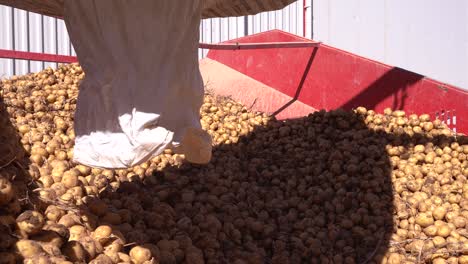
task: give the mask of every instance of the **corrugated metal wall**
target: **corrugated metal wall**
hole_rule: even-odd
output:
[[[301,36],[303,35],[303,0],[299,0],[283,9],[278,11],[262,13],[254,16],[231,18],[220,18],[204,20],[201,25],[201,41],[208,43],[215,43],[228,40],[273,29],[280,29]],[[311,38],[310,28],[305,37]],[[207,51],[201,51],[201,56],[205,56]],[[310,9],[307,14],[310,16]],[[311,20],[308,20],[309,26]],[[310,0],[305,2],[310,3]]]
[[[44,16],[0,5],[0,49],[4,49],[47,53],[65,55],[76,55],[70,42],[64,22],[62,20]],[[215,43],[231,39],[272,29],[280,29],[298,35],[303,35],[303,2],[310,3],[311,0],[299,0],[281,10],[273,12],[266,12],[258,15],[243,17],[206,19],[201,24],[200,37],[202,42],[209,43]],[[45,67],[55,67],[56,63],[46,63],[20,60],[0,59],[0,78],[5,77],[39,71]],[[200,50],[199,55],[200,59],[206,55],[207,50]],[[307,36],[311,38],[311,30],[309,27]],[[306,21],[310,24],[311,20],[307,19]],[[310,8],[307,13],[310,17]]]
[[[0,49],[4,49],[66,55],[76,55],[70,42],[64,22],[61,20],[33,13],[4,6],[0,6]],[[56,67],[56,63],[39,62],[33,61],[5,59],[0,59],[0,76],[7,76],[24,74],[30,72],[36,72],[46,67]]]

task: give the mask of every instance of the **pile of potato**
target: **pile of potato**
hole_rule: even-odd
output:
[[[430,120],[429,115],[407,115],[402,111],[385,110],[382,114],[360,107],[352,111],[319,111],[303,118],[279,122],[263,113],[253,112],[236,102],[207,94],[200,112],[202,125],[213,137],[215,146],[211,163],[203,166],[186,164],[183,155],[173,154],[170,150],[149,161],[125,170],[103,170],[72,163],[74,135],[73,120],[79,83],[84,74],[78,65],[70,64],[36,73],[4,80],[0,84],[1,105],[0,110],[0,263],[159,263],[164,264],[187,263],[223,263],[248,264],[275,263],[468,263],[468,138],[461,135],[455,135],[438,120]]]

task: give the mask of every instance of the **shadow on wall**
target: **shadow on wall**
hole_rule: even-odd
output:
[[[390,108],[395,110],[404,109],[407,97],[406,93],[406,89],[413,84],[421,80],[424,76],[396,67],[394,67],[389,71],[387,72],[357,95],[341,106],[344,109],[349,110],[359,106],[365,106],[370,109],[374,109],[376,105],[388,97],[393,96],[393,102]]]
[[[393,102],[390,108],[395,110],[404,109],[407,98],[407,88],[425,77],[398,67],[394,67],[385,73],[355,96],[342,104],[339,108],[347,110],[351,110],[360,106],[364,106],[369,109],[374,109],[377,105],[388,97],[393,97]],[[276,116],[287,108],[292,104],[297,101],[301,94],[304,85],[313,65],[318,49],[319,48],[313,48],[298,85],[291,100],[287,103],[274,111],[273,116]],[[330,96],[333,97],[333,92]],[[323,98],[322,98],[322,100],[328,100]]]
[[[318,50],[318,47],[313,48],[313,49],[303,73],[297,88],[293,97],[291,100],[276,110],[272,113],[272,116],[276,116],[275,117],[292,104],[297,101],[299,97],[304,86],[304,84],[310,71]]]

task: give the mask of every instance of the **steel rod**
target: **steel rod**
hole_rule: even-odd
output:
[[[200,43],[198,47],[204,49],[223,50],[235,50],[258,49],[262,49],[285,48],[305,48],[316,47],[320,45],[320,42],[309,42],[303,41],[305,42],[276,42],[254,43],[228,43],[216,44]]]
[[[261,49],[286,48],[304,48],[317,47],[321,42],[306,42],[276,42],[254,43],[230,43],[216,44],[200,43],[198,47],[202,49],[225,50],[238,50]],[[68,63],[73,63],[78,61],[76,56],[70,56],[53,54],[30,52],[10,50],[0,49],[0,58],[17,59],[37,61],[47,62]]]

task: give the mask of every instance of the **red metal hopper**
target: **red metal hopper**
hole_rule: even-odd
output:
[[[229,96],[256,110],[275,114],[278,119],[292,118],[306,115],[318,109],[330,110],[340,108],[349,110],[360,105],[381,112],[387,107],[397,110],[403,110],[410,114],[428,113],[433,118],[439,118],[457,133],[468,134],[468,92],[458,88],[400,68],[387,65],[310,40],[278,30],[273,30],[217,44],[200,44],[200,48],[209,48],[208,58],[200,60],[200,67],[207,89],[219,95]],[[61,62],[67,63],[76,61],[76,57],[5,50],[0,50],[0,58],[11,58]]]
[[[303,116],[317,109],[330,110],[340,108],[349,110],[360,105],[381,112],[388,107],[397,110],[403,110],[409,114],[430,114],[432,118],[439,118],[456,132],[468,134],[468,92],[461,89],[397,67],[390,66],[322,44],[309,47],[233,50],[211,50],[208,54],[208,58],[200,61],[201,70],[208,88],[221,95],[227,95],[257,110],[277,114],[277,118],[282,119]],[[308,42],[313,44],[313,41],[278,30],[256,34],[225,42],[233,43]]]

